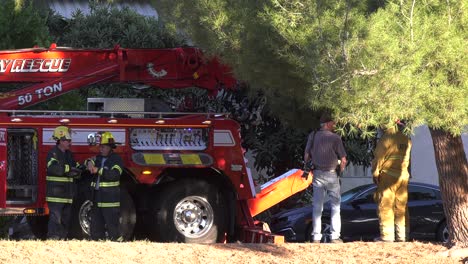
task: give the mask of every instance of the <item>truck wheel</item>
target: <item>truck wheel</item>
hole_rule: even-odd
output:
[[[227,214],[224,209],[224,198],[215,186],[201,180],[182,180],[174,182],[168,184],[160,194],[153,210],[156,222],[153,227],[154,235],[157,239],[166,242],[203,243],[214,243],[223,241],[226,230],[226,220]]]
[[[90,199],[86,197],[77,202],[78,206],[74,209],[73,217],[76,221],[72,221],[72,233],[71,237],[79,239],[90,239],[91,237],[90,231],[91,217],[91,211],[93,203]],[[133,200],[130,195],[126,189],[121,189],[121,207],[120,228],[122,235],[125,240],[128,240],[132,238],[136,220],[136,215],[135,206]]]
[[[39,239],[44,240],[47,238],[48,226],[48,216],[27,216],[27,221],[32,233],[33,233],[35,237]]]
[[[121,199],[120,225],[120,229],[122,236],[125,240],[130,240],[133,238],[136,220],[136,214],[135,205],[133,200],[129,193],[126,189],[121,189],[121,196],[120,201]]]
[[[91,184],[91,175],[85,173],[82,178],[78,181],[77,186],[77,194],[74,199],[72,206],[72,210],[71,223],[69,234],[69,238],[82,239],[90,239],[89,226],[90,212],[92,204],[91,199],[92,191],[90,186]]]

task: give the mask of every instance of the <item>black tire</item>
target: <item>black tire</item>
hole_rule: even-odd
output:
[[[447,224],[445,220],[439,224],[436,235],[437,242],[438,241],[445,243],[448,243],[449,241],[449,236]]]
[[[305,240],[305,242],[312,242],[312,234],[311,236],[312,230],[312,226],[313,226],[312,222],[310,222],[307,227],[306,227],[304,236]]]
[[[323,219],[322,222],[322,236],[321,243],[326,243],[330,242],[331,238],[330,227],[331,229],[330,223],[329,225],[329,220]],[[313,242],[312,239],[313,224],[312,221],[306,228],[305,235],[304,235],[306,243],[307,242]]]
[[[44,240],[47,238],[48,228],[48,222],[49,216],[27,216],[27,221],[32,233],[33,233],[35,237],[39,239]]]
[[[330,220],[327,219],[324,223],[322,220],[322,236],[321,243],[327,243],[331,242],[331,229]]]
[[[84,194],[74,201],[72,217],[72,224],[69,237],[79,239],[91,239],[90,231],[91,215],[92,204],[90,190],[89,193]],[[121,202],[120,230],[124,240],[128,240],[132,239],[136,221],[136,212],[133,200],[126,189],[122,188],[120,198]]]
[[[227,230],[227,220],[229,216],[225,204],[224,198],[217,187],[202,180],[184,179],[167,184],[158,195],[153,211],[155,222],[152,227],[153,238],[159,241],[168,242],[197,243],[214,243],[223,241]]]
[[[71,224],[68,237],[76,239],[90,239],[89,226],[90,213],[92,202],[91,175],[88,173],[84,173],[82,178],[77,183],[77,194],[74,199],[72,209]]]
[[[120,230],[123,238],[127,241],[133,239],[134,232],[136,220],[136,214],[135,205],[133,200],[129,193],[126,189],[121,189],[121,205],[120,210],[121,208],[120,225]]]

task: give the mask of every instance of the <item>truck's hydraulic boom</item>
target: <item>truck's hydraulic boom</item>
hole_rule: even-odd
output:
[[[0,51],[0,82],[20,82],[33,83],[32,85],[16,91],[0,94],[0,104],[2,109],[9,110],[21,109],[60,95],[80,87],[100,82],[123,82],[148,85],[159,88],[175,88],[200,87],[214,93],[221,88],[233,88],[236,83],[227,66],[221,64],[215,59],[208,60],[203,57],[200,50],[195,48],[153,49],[125,49],[117,46],[113,49],[80,49],[58,48],[53,44],[49,49],[39,48],[5,51]]]

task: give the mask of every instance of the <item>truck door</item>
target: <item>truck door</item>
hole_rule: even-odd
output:
[[[7,145],[6,147],[7,132],[6,128],[0,128],[0,208],[5,208],[6,206],[6,188],[7,184],[6,184],[7,162]]]
[[[6,149],[0,149],[2,155],[6,156],[6,171],[2,173],[6,174],[6,205],[16,207],[14,206],[30,205],[36,203],[37,199],[38,181],[38,150],[37,133],[35,129],[24,128],[18,129],[9,128],[6,132]],[[5,160],[2,157],[0,161]],[[5,148],[5,146],[0,146],[1,147]]]

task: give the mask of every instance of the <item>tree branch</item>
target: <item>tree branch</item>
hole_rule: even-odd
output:
[[[416,0],[413,0],[411,9],[410,18],[410,24],[411,38],[411,42],[415,41],[414,40],[413,25],[413,16],[414,8]]]
[[[346,51],[346,43],[348,36],[348,16],[350,8],[349,1],[345,1],[347,2],[347,6],[345,16],[343,27],[343,33],[341,37],[342,53],[345,62],[347,63],[348,61],[348,57]]]
[[[366,76],[374,75],[378,73],[378,70],[374,70],[376,69],[372,70],[355,70],[353,73],[354,77],[355,76],[359,75]]]
[[[451,19],[452,21],[451,14],[451,9],[449,0],[446,0],[448,8],[448,24],[450,27],[451,23]]]
[[[401,13],[406,19],[410,20],[410,18],[404,13],[404,9],[403,7],[404,5],[403,0],[400,0],[400,9]]]

